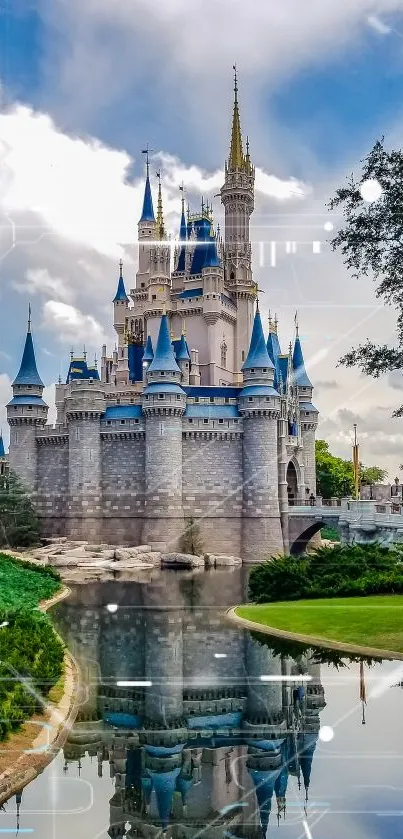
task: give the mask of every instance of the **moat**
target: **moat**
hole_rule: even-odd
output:
[[[400,780],[403,767],[402,689],[403,663],[336,660],[335,654],[284,645],[272,647],[271,639],[245,632],[226,621],[225,609],[246,599],[247,569],[237,568],[228,571],[175,572],[159,571],[150,583],[107,582],[73,586],[71,597],[53,609],[54,622],[81,665],[86,687],[81,710],[64,748],[42,774],[23,791],[20,803],[13,796],[0,814],[0,834],[34,834],[42,839],[100,839],[165,835],[181,839],[272,836],[281,831],[282,838],[397,837],[402,831],[403,805]]]

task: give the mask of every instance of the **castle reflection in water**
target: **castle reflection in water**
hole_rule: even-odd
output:
[[[287,802],[298,797],[303,805],[308,796],[313,758],[320,728],[320,711],[325,705],[319,667],[305,654],[296,659],[274,653],[267,644],[230,624],[225,617],[225,608],[245,599],[244,570],[186,575],[167,571],[146,584],[106,583],[75,587],[69,600],[57,608],[57,621],[69,646],[79,660],[86,683],[85,701],[64,748],[65,770],[71,773],[86,753],[98,759],[98,775],[109,771],[115,787],[110,802],[110,837],[152,837],[163,831],[175,839],[190,839],[200,834],[213,839],[232,836],[264,838],[269,825],[274,827],[288,817]],[[151,682],[151,686],[118,686],[121,681]],[[106,609],[109,602],[119,606],[113,614]]]

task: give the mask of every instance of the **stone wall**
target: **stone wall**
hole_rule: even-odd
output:
[[[67,439],[56,442],[50,438],[43,438],[37,441],[37,492],[35,500],[36,509],[42,520],[42,527],[44,535],[51,537],[65,535],[67,516],[69,487],[69,448]]]
[[[204,550],[231,554],[240,556],[241,545],[242,487],[242,436],[234,434],[232,439],[221,439],[219,435],[215,436],[210,432],[194,434],[188,433],[183,438],[183,506],[185,518],[194,517],[198,522]]]
[[[144,512],[145,477],[145,441],[143,432],[133,433],[121,435],[103,433],[101,437],[101,452],[102,474],[101,481],[103,520],[102,527],[102,541],[121,544],[141,544],[142,536]]]

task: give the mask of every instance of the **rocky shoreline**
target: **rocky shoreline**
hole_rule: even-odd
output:
[[[168,569],[203,570],[207,568],[232,567],[242,565],[242,559],[238,557],[212,554],[196,555],[174,552],[167,553],[154,549],[149,545],[142,545],[134,547],[113,546],[104,544],[95,545],[85,541],[70,541],[63,537],[58,539],[50,540],[46,545],[31,552],[29,557],[43,565],[49,565],[57,569],[64,579],[73,581],[77,576],[90,578],[119,573],[151,572],[155,569]]]

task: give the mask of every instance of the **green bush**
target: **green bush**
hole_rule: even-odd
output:
[[[0,546],[7,547],[28,547],[39,543],[40,535],[40,523],[30,498],[18,477],[11,471],[0,474]]]
[[[330,527],[323,527],[320,532],[322,539],[331,541],[336,542],[340,542],[340,535],[338,531],[334,528]]]
[[[375,544],[362,545],[338,545],[332,548],[322,547],[308,555],[297,558],[292,556],[276,557],[251,569],[249,580],[249,595],[252,602],[260,603],[289,600],[330,597],[361,596],[372,594],[403,593],[403,557],[402,546],[398,545],[391,549]]]
[[[64,650],[63,645],[55,633],[48,617],[37,609],[38,602],[53,596],[60,589],[60,580],[57,573],[51,569],[24,562],[0,553],[0,623],[7,621],[7,626],[0,628],[0,741],[4,739],[34,713],[41,710],[44,700],[53,686],[60,678],[63,667]]]

